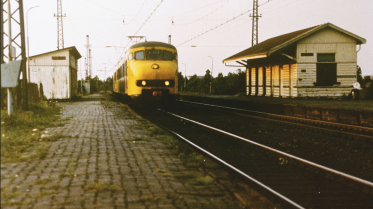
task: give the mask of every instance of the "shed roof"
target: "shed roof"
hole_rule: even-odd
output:
[[[268,39],[260,43],[242,51],[238,53],[223,60],[223,63],[260,58],[264,58],[269,56],[273,53],[300,40],[317,32],[325,28],[329,27],[334,29],[342,33],[355,39],[358,44],[365,44],[366,40],[365,39],[345,30],[334,25],[330,23],[326,23],[324,24],[315,26],[301,30],[296,31]]]
[[[82,57],[80,53],[78,51],[75,46],[71,46],[73,47],[70,47],[62,49],[57,50],[44,53],[36,55],[30,56],[30,58],[34,58],[40,56],[46,55],[50,53],[53,53],[61,51],[68,50],[78,59],[80,59]]]

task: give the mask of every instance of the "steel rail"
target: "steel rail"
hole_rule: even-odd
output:
[[[170,112],[166,112],[169,114],[179,118],[199,125],[213,130],[227,135],[244,141],[258,146],[263,148],[274,152],[285,156],[299,161],[313,166],[344,177],[355,181],[369,186],[373,187],[373,183],[363,179],[344,173],[336,170],[307,160],[290,154],[284,152],[253,141],[236,135],[207,125],[187,118],[180,116]]]
[[[369,132],[373,132],[373,128],[361,126],[350,125],[348,124],[338,123],[327,121],[311,119],[298,117],[282,115],[279,114],[269,113],[257,111],[242,109],[238,108],[221,106],[217,105],[201,103],[188,101],[180,100],[181,101],[187,103],[197,104],[202,105],[216,107],[228,109],[237,110],[242,111],[255,113],[264,114],[271,116],[278,116],[283,117],[300,119],[305,121],[316,122],[322,122],[328,124],[334,125],[343,126],[351,128],[365,129],[371,131]]]
[[[297,126],[305,127],[309,127],[320,130],[331,132],[341,133],[359,137],[368,138],[373,139],[373,136],[366,135],[353,133],[344,131],[327,128],[305,124],[301,123],[297,123],[286,120],[286,121],[277,118],[281,118],[283,117],[287,118],[294,119],[306,120],[315,121],[319,123],[329,123],[326,121],[320,121],[301,118],[289,116],[285,116],[273,114],[272,115],[280,116],[278,117],[273,117],[277,119],[269,118],[265,118],[261,116],[245,115],[245,113],[241,113],[233,112],[235,114],[242,115],[242,116],[254,118],[263,120],[267,120],[275,122],[279,122]],[[225,109],[230,109],[246,111],[250,111],[252,110],[249,110],[241,109],[230,107],[221,106],[208,104],[192,102],[189,102],[195,104],[207,106],[211,106],[220,108]],[[264,114],[268,114],[270,115],[272,113],[262,113]],[[217,110],[220,111],[226,111],[224,110]],[[252,111],[252,112],[256,112],[254,111]],[[373,133],[373,128],[372,131]]]
[[[264,184],[254,178],[250,176],[233,166],[224,161],[206,150],[202,148],[190,141],[185,138],[177,133],[172,131],[173,130],[166,129],[170,132],[176,136],[180,138],[189,144],[203,152],[211,157],[216,160],[235,171],[259,185],[277,196],[283,200],[289,203],[295,207],[301,209],[306,209],[288,198],[281,194]]]

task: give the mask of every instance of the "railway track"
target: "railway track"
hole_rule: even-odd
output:
[[[157,124],[168,129],[175,135],[207,153],[213,158],[249,179],[266,188],[270,195],[274,195],[282,201],[285,206],[298,208],[370,208],[373,202],[373,183],[369,180],[351,175],[309,160],[285,152],[246,138],[214,126],[212,115],[217,114],[214,109],[213,113],[204,109],[196,113],[191,110],[196,107],[191,108],[181,104],[178,108],[172,107],[168,107],[168,111],[135,109],[141,115],[147,118]],[[190,119],[188,115],[200,119],[205,117],[204,121],[194,119]],[[210,121],[210,125],[205,124],[206,121]],[[195,115],[200,115],[200,117],[195,117]]]
[[[234,113],[242,113],[255,118],[263,120],[271,120],[272,122],[283,123],[304,128],[310,128],[328,133],[349,135],[351,137],[356,137],[369,139],[373,139],[373,128],[355,125],[351,125],[347,124],[332,122],[321,120],[303,118],[269,113],[244,109],[210,104],[188,101],[180,101],[186,103],[204,106],[206,106],[223,110],[234,111]]]

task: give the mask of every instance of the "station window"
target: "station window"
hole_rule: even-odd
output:
[[[135,59],[138,60],[144,60],[144,51],[139,51],[135,52]]]
[[[129,60],[132,60],[133,58],[133,54],[131,52],[128,57]]]
[[[149,60],[162,60],[162,50],[146,50],[146,59]]]
[[[317,62],[335,62],[335,54],[333,53],[327,53],[323,54],[317,54]]]
[[[166,60],[173,60],[173,56],[172,52],[168,51],[163,51],[163,59]]]

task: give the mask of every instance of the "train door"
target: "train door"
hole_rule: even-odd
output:
[[[127,73],[128,65],[127,67],[128,63],[127,60],[125,60],[124,65],[124,83],[125,89],[124,93],[127,94],[128,92],[127,80],[128,78]]]

